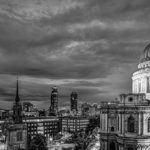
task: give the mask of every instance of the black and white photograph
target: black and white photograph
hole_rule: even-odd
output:
[[[150,0],[0,0],[0,150],[150,150]]]

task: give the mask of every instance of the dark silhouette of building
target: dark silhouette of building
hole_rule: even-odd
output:
[[[78,105],[77,106],[78,102],[78,96],[76,92],[72,92],[70,97],[71,99],[71,111],[75,111],[73,110],[78,111],[78,107],[77,109]]]
[[[53,87],[52,89],[51,96],[51,102],[50,111],[50,115],[56,116],[58,112],[58,91],[57,87]]]

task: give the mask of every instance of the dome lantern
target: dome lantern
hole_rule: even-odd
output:
[[[144,62],[142,61],[146,61],[150,60],[150,43],[145,47],[141,61]]]

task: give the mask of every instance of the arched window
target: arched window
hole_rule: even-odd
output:
[[[22,132],[20,131],[18,132],[17,133],[17,141],[22,141]]]
[[[131,115],[128,119],[128,132],[129,132],[133,133],[135,129],[135,121],[133,117]]]
[[[148,132],[150,132],[150,118],[148,118]]]
[[[111,131],[114,131],[114,127],[111,127]]]
[[[110,150],[116,150],[116,147],[114,142],[111,142],[110,145]]]
[[[135,150],[131,147],[129,147],[128,150]]]
[[[150,93],[150,77],[147,77],[147,93]]]

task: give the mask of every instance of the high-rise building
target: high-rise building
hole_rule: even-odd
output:
[[[78,105],[78,96],[76,92],[72,92],[70,96],[71,106],[71,111],[78,111],[78,107],[77,109]]]
[[[57,87],[53,87],[52,89],[51,96],[51,102],[50,111],[50,115],[52,115],[56,116],[58,112],[58,91]]]
[[[20,102],[19,91],[18,81],[17,79],[16,91],[16,95],[15,102],[13,108],[13,123],[8,126],[7,135],[7,150],[18,150],[20,149],[25,150],[27,147],[27,128],[26,124],[23,123],[22,118],[22,106]]]

